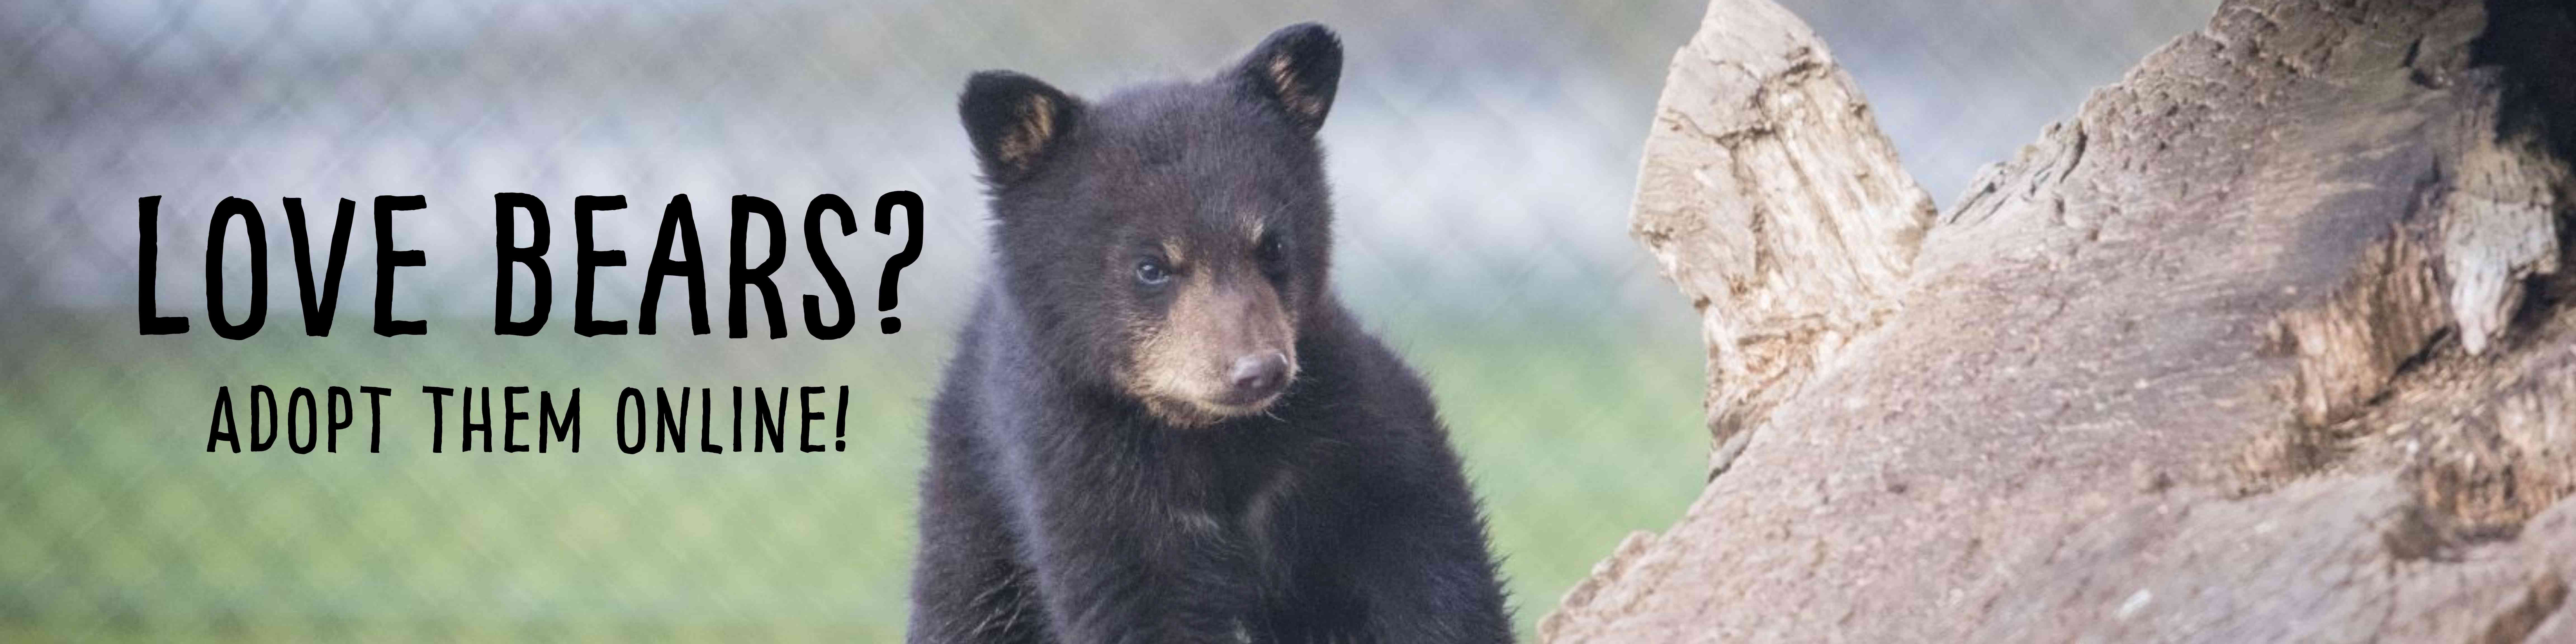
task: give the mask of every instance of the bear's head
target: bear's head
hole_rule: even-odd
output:
[[[1335,97],[1341,64],[1340,44],[1330,29],[1303,23],[1275,32],[1238,63],[1204,81],[1137,86],[1089,103],[1025,75],[1004,71],[979,72],[969,80],[958,106],[989,191],[1001,285],[1039,343],[1037,358],[1071,381],[1132,400],[1152,415],[1179,427],[1199,427],[1268,410],[1297,378],[1299,333],[1326,302],[1331,208],[1317,135]]]

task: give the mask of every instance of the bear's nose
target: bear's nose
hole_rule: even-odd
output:
[[[1287,381],[1288,360],[1283,353],[1272,351],[1243,356],[1234,360],[1229,372],[1229,400],[1237,404],[1248,403],[1266,398],[1278,392]]]

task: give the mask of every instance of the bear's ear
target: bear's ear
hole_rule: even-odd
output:
[[[1009,185],[1027,177],[1056,146],[1079,118],[1083,106],[1076,99],[1035,78],[1009,71],[982,71],[971,76],[959,100],[959,114],[971,141],[986,181],[993,186]]]
[[[1310,135],[1319,130],[1334,101],[1342,65],[1342,51],[1338,37],[1329,29],[1316,23],[1302,23],[1284,28],[1270,35],[1243,60],[1235,73],[1245,92],[1276,107]]]

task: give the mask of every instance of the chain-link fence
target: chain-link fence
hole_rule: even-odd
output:
[[[954,93],[971,70],[1012,67],[1088,95],[1142,79],[1209,73],[1280,24],[1319,19],[1341,30],[1349,53],[1340,99],[1324,132],[1339,208],[1336,284],[1365,319],[1429,376],[1489,510],[1524,625],[1630,530],[1661,528],[1696,494],[1704,463],[1694,319],[1623,233],[1636,155],[1670,54],[1698,24],[1698,2],[1448,4],[1407,0],[1333,0],[1305,7],[1039,3],[402,2],[29,0],[0,7],[0,233],[1,317],[0,639],[822,639],[895,641],[901,630],[923,405],[983,262],[981,197],[952,111]],[[2154,44],[2197,23],[2208,3],[1878,3],[1795,2],[1842,51],[1936,197],[1958,190],[1974,162],[1999,157]],[[762,195],[794,215],[813,194],[838,193],[863,209],[885,190],[917,190],[928,204],[921,259],[902,273],[900,336],[858,333],[839,341],[724,339],[730,195]],[[849,452],[620,454],[605,413],[619,387],[852,386]],[[626,195],[628,209],[600,214],[597,245],[628,252],[628,266],[599,271],[599,316],[634,320],[664,203],[680,193],[696,204],[716,334],[688,335],[681,287],[665,294],[657,337],[574,335],[571,213],[575,195]],[[387,387],[383,453],[342,445],[340,454],[204,450],[216,389]],[[579,453],[430,453],[423,386],[583,390],[594,415]],[[270,288],[266,330],[239,343],[213,336],[202,296],[209,215],[224,196],[250,198],[266,220]],[[536,194],[553,220],[554,308],[540,336],[494,336],[492,193]],[[305,338],[283,197],[302,198],[317,253],[328,247],[338,198],[359,201],[331,337]],[[423,250],[428,265],[401,269],[395,316],[429,320],[427,336],[376,337],[373,196],[415,194],[428,204],[393,221],[397,246]],[[160,195],[159,314],[192,317],[189,335],[136,334],[137,197]],[[854,283],[861,318],[873,316],[875,264],[901,242],[866,232],[827,242]],[[227,237],[226,294],[249,293],[248,242],[237,224]],[[792,231],[782,294],[824,292]]]

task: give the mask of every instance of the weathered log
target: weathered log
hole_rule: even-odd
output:
[[[2206,28],[2165,46],[2009,162],[1987,169],[1957,204],[1928,224],[1905,213],[1913,191],[1820,42],[1767,0],[1719,0],[1673,73],[1648,151],[1635,216],[1642,241],[1704,313],[1711,358],[1711,419],[1722,466],[1684,519],[1661,535],[1633,536],[1541,626],[1553,642],[1811,641],[2572,641],[2576,611],[2565,608],[2576,567],[2576,297],[2566,266],[2576,241],[2576,182],[2569,171],[2576,105],[2566,100],[2576,37],[2566,2],[2231,0]],[[1842,125],[1785,105],[1848,105]],[[1734,182],[1693,177],[1705,167],[1732,171]]]

